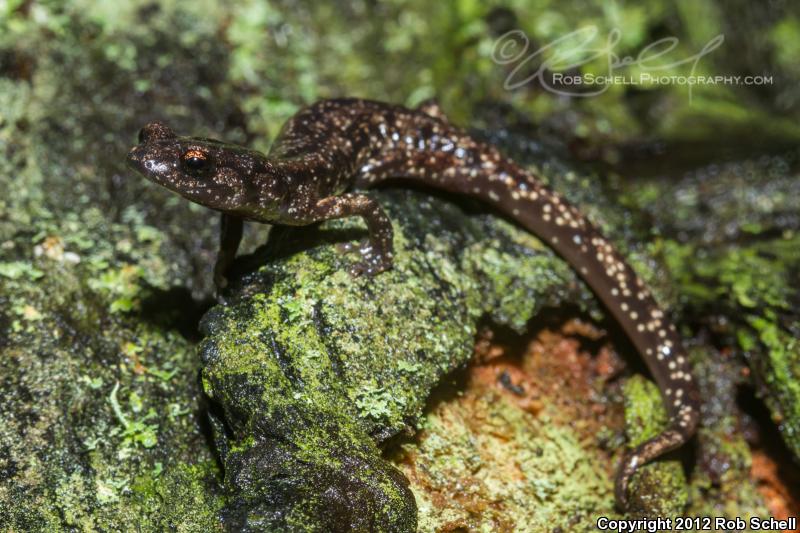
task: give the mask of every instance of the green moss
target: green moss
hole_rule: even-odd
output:
[[[783,328],[777,321],[777,317],[773,317],[774,322],[758,316],[750,316],[749,324],[758,332],[758,336],[767,353],[761,352],[761,357],[756,363],[760,374],[766,381],[767,398],[768,404],[787,444],[795,455],[800,457],[800,344],[795,336]]]
[[[776,59],[782,67],[795,75],[798,75],[798,67],[796,61],[790,59],[800,53],[800,40],[797,35],[800,35],[800,19],[796,16],[787,16],[782,18],[771,28],[769,39],[774,47]]]
[[[43,276],[43,274],[40,270],[33,268],[30,264],[20,261],[14,261],[0,264],[0,275],[10,279],[19,279],[25,277],[31,280],[36,280]]]

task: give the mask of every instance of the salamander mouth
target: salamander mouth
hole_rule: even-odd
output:
[[[152,177],[152,175],[158,171],[158,167],[163,165],[163,163],[160,164],[157,160],[151,157],[148,157],[148,146],[141,144],[134,147],[128,152],[126,160],[128,167],[147,177]]]
[[[126,162],[129,167],[135,167],[141,160],[141,156],[142,146],[138,145],[132,148],[128,153],[126,158]]]
[[[126,160],[127,166],[133,170],[141,174],[145,174],[143,163],[143,157],[144,147],[141,145],[137,145],[130,150],[127,155]]]
[[[174,160],[177,150],[173,147],[161,146],[165,143],[143,143],[132,148],[128,153],[126,159],[127,166],[138,174],[155,183],[174,190],[175,174],[175,167]]]

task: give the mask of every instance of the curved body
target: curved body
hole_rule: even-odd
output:
[[[617,502],[625,508],[628,482],[638,467],[686,442],[695,432],[699,415],[699,395],[677,332],[634,271],[603,236],[577,209],[541,184],[534,175],[502,155],[495,147],[472,139],[464,130],[450,124],[434,103],[414,109],[367,100],[341,99],[321,101],[302,110],[287,122],[267,156],[243,148],[210,140],[178,136],[160,123],[147,124],[140,134],[140,144],[129,153],[129,164],[146,177],[192,200],[223,213],[222,247],[215,272],[217,283],[224,286],[224,273],[239,246],[242,219],[271,223],[298,225],[355,215],[365,218],[370,234],[369,244],[361,248],[363,261],[354,267],[354,273],[375,274],[392,266],[392,225],[379,205],[366,195],[347,191],[365,188],[390,178],[404,177],[434,188],[475,197],[495,207],[549,244],[577,271],[625,331],[649,368],[660,389],[670,417],[668,429],[626,454],[616,479]]]

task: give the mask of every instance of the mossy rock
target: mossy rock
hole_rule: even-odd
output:
[[[331,222],[316,230],[289,230],[270,239],[308,249],[302,253],[284,254],[278,245],[264,253],[277,258],[243,279],[231,307],[213,309],[203,322],[207,337],[201,346],[204,388],[224,415],[217,426],[226,472],[226,484],[233,496],[228,515],[238,527],[268,524],[274,529],[289,528],[300,516],[311,530],[379,529],[413,531],[417,512],[402,476],[382,459],[377,445],[402,431],[412,431],[422,415],[431,389],[447,374],[469,362],[479,321],[485,317],[520,330],[539,309],[589,294],[578,286],[570,269],[530,235],[490,215],[469,216],[456,205],[419,192],[396,190],[376,193],[392,217],[396,233],[396,263],[392,270],[372,278],[352,278],[345,265],[355,258],[337,253],[332,241],[364,236],[358,221]],[[335,501],[343,493],[363,503],[354,514],[320,511],[343,506]],[[330,473],[339,471],[338,488],[330,486]],[[292,497],[284,496],[286,483],[292,486]]]

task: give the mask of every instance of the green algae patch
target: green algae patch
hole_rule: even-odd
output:
[[[649,515],[671,517],[681,515],[686,506],[688,499],[687,483],[680,462],[672,460],[661,460],[653,464],[643,467],[633,478],[628,490],[631,508],[636,511],[645,512]],[[630,448],[634,447],[656,436],[667,427],[667,415],[662,403],[660,393],[655,385],[640,376],[633,376],[624,384],[625,410],[625,426]]]

